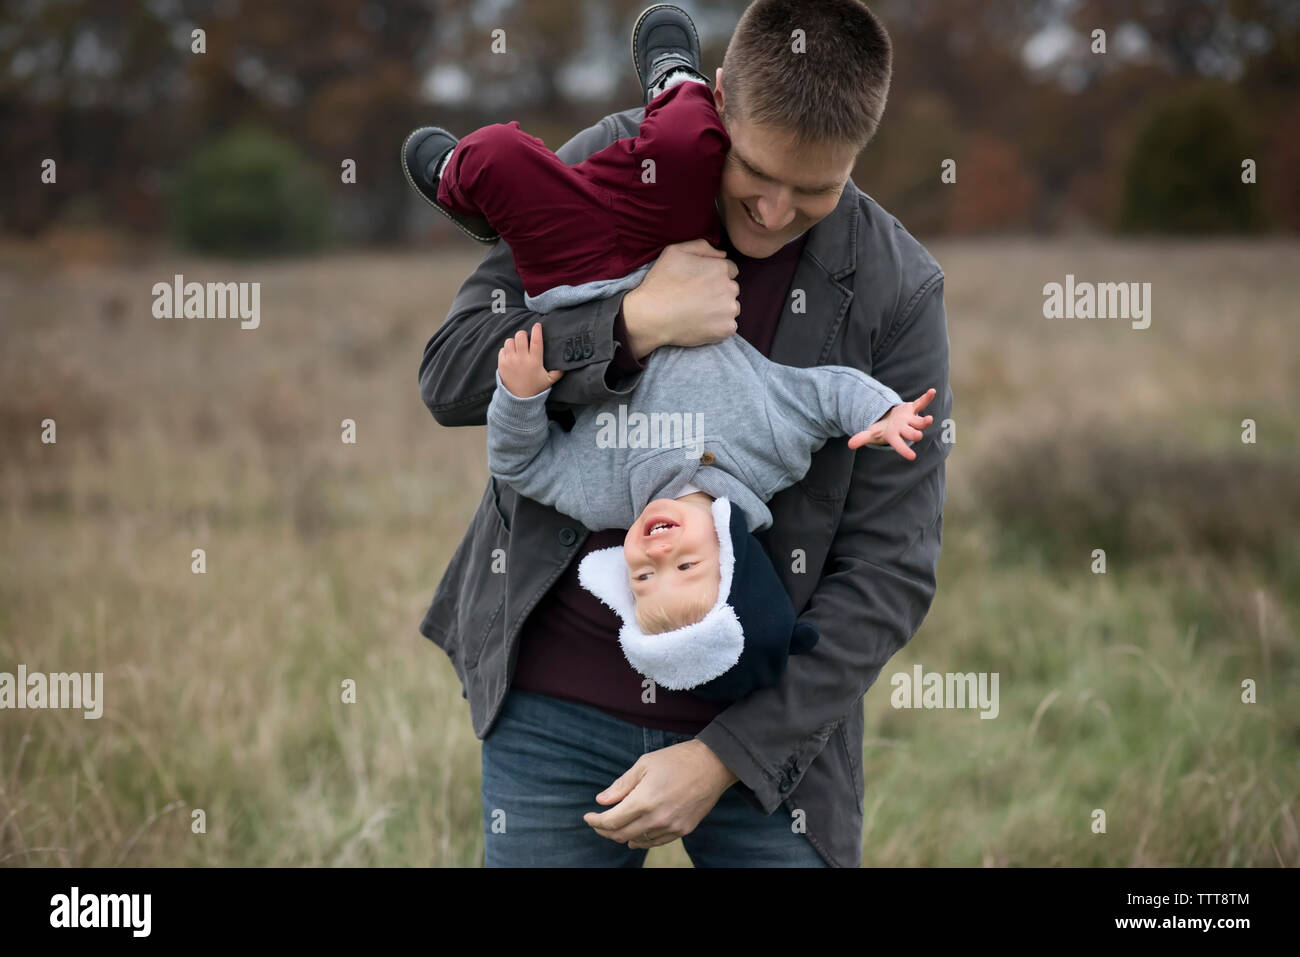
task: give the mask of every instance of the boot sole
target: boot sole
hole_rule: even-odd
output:
[[[642,83],[643,99],[647,92],[643,78],[644,74],[638,54],[638,45],[639,35],[645,21],[650,14],[657,10],[667,8],[682,9],[675,4],[655,4],[642,11],[635,24],[631,42],[631,53],[638,79]],[[693,53],[701,50],[698,34],[693,21],[687,15],[687,23],[690,28],[694,45]],[[697,52],[697,59],[702,54]]]

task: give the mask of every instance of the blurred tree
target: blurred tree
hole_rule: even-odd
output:
[[[553,149],[607,113],[641,105],[642,95],[631,57],[630,38],[638,14],[649,5],[641,0],[493,0],[450,5],[441,15],[437,62],[453,65],[474,94],[474,126],[516,119],[529,133],[539,136]],[[703,70],[711,77],[713,67],[720,66],[727,38],[745,4],[736,0],[705,0],[684,4],[700,32]]]
[[[30,0],[0,8],[0,120],[7,146],[0,167],[10,182],[38,182],[40,160],[56,158],[60,177],[55,187],[4,192],[0,223],[32,233],[51,223],[68,198],[93,196],[109,221],[153,230],[162,223],[161,198],[167,175],[198,142],[244,122],[275,128],[293,139],[323,167],[338,171],[345,157],[357,161],[357,185],[345,186],[336,178],[334,191],[361,197],[355,239],[395,237],[411,200],[396,158],[401,138],[419,121],[418,94],[432,57],[434,11],[423,0],[274,0],[270,3],[247,0]],[[192,52],[191,31],[205,30],[205,53]]]
[[[1264,205],[1276,225],[1291,231],[1300,231],[1300,178],[1295,174],[1300,168],[1300,10],[1300,4],[1293,4],[1271,24],[1268,47],[1248,62],[1240,87],[1252,106],[1252,114],[1260,118],[1261,133],[1267,142],[1259,162],[1259,187],[1264,198]]]
[[[294,138],[322,168],[333,170],[334,194],[347,200],[350,190],[364,198],[355,227],[359,239],[373,241],[397,236],[412,199],[397,159],[400,144],[411,127],[421,124],[417,102],[423,76],[432,61],[434,17],[429,4],[418,0],[276,0],[269,2],[234,0],[218,4],[187,0],[185,7],[194,23],[206,29],[208,54],[190,58],[188,77],[194,91],[189,130],[191,139],[244,122],[273,127]],[[342,184],[340,173],[343,160],[355,160],[357,185]]]
[[[1033,211],[1039,188],[1038,181],[1011,140],[977,131],[968,138],[961,153],[962,159],[958,181],[954,190],[947,223],[950,232],[957,234],[1010,230],[1025,230],[1032,225]]]
[[[1126,166],[1120,228],[1135,231],[1206,232],[1245,231],[1259,228],[1262,224],[1258,187],[1242,183],[1242,160],[1257,155],[1254,136],[1244,120],[1245,106],[1229,87],[1213,84],[1154,104],[1134,143]]]
[[[1040,4],[1034,0],[1008,0],[1004,3],[991,3],[986,0],[894,0],[869,4],[886,25],[894,45],[894,71],[890,89],[897,98],[924,92],[945,98],[953,104],[953,112],[962,127],[985,126],[990,132],[1008,134],[1017,130],[1019,108],[1026,94],[1020,50],[1031,34]]]
[[[955,191],[965,188],[967,182],[960,128],[952,114],[952,103],[946,98],[929,91],[915,94],[887,108],[887,118],[861,156],[853,177],[856,184],[890,211],[905,218],[906,228],[918,233],[938,233],[944,229]],[[947,159],[963,158],[957,169],[957,183],[944,184],[940,177],[942,164]]]
[[[1268,147],[1259,163],[1259,186],[1265,199],[1265,205],[1276,225],[1291,231],[1300,231],[1300,176],[1296,175],[1300,168],[1300,103],[1296,103],[1274,123]]]
[[[150,5],[128,0],[29,0],[25,3],[0,4],[0,127],[6,147],[0,158],[0,176],[13,187],[0,192],[0,225],[30,234],[49,226],[70,197],[89,199],[110,219],[146,229],[158,225],[153,155],[166,154],[173,139],[172,115],[181,63],[166,20]],[[40,185],[40,163],[49,157],[57,163],[57,183]]]
[[[1233,82],[1240,77],[1250,60],[1267,50],[1275,33],[1286,33],[1295,29],[1298,10],[1294,0],[1150,0],[1136,5],[1130,0],[1083,0],[1069,8],[1069,22],[1086,38],[1095,27],[1107,30],[1109,40],[1107,56],[1093,56],[1086,44],[1076,45],[1063,63],[1092,74],[1102,71],[1122,69],[1127,62],[1150,60],[1176,76],[1189,78],[1212,77]],[[1120,33],[1126,27],[1128,36],[1121,40]]]
[[[166,181],[196,146],[243,123],[275,129],[325,171],[345,238],[368,241],[394,240],[423,210],[401,177],[396,150],[410,127],[432,123],[457,131],[514,118],[554,148],[603,115],[641,102],[628,51],[629,30],[644,0],[93,0],[25,0],[0,6],[0,173],[11,187],[0,193],[0,228],[34,232],[64,217],[102,220],[146,232],[163,225]],[[895,74],[880,134],[861,159],[862,184],[905,222],[925,231],[947,228],[954,190],[940,183],[933,153],[951,143],[980,144],[979,168],[993,169],[1011,154],[1036,195],[1028,228],[1049,230],[1085,219],[1109,224],[1123,200],[1125,162],[1154,102],[1181,96],[1206,77],[1237,85],[1259,137],[1260,195],[1281,226],[1300,229],[1300,200],[1287,174],[1297,152],[1294,112],[1300,75],[1300,5],[1291,0],[968,0],[881,0],[870,5],[884,19],[895,44]],[[684,4],[698,23],[710,75],[747,0],[701,0]],[[982,228],[1000,228],[986,216],[1019,209],[1016,192],[1002,206],[980,203]],[[1108,53],[1092,54],[1087,36],[1097,26],[1108,31]],[[47,156],[58,162],[58,183],[40,185],[40,164]],[[433,94],[433,76],[449,77],[464,96]],[[343,159],[356,162],[355,186],[338,181]],[[206,30],[206,53],[191,53],[191,30]],[[492,54],[492,29],[505,30],[506,54]]]
[[[877,138],[867,149],[864,167],[871,172],[871,190],[908,228],[923,233],[940,233],[952,226],[953,204],[962,203],[958,220],[966,230],[986,230],[1031,224],[1032,217],[1021,216],[1024,195],[1041,196],[1040,178],[1019,144],[1044,114],[1059,110],[1065,93],[1027,82],[1019,51],[1038,26],[1041,5],[1032,0],[993,4],[978,0],[895,0],[870,4],[889,30],[895,51],[890,99]],[[957,183],[942,184],[939,164],[944,157],[957,160]],[[1007,190],[1008,204],[1000,206],[996,196],[968,196],[969,190]],[[989,176],[1020,177],[1006,182],[990,182]],[[1014,211],[1014,219],[999,223],[997,216]]]

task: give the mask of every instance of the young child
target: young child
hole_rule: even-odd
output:
[[[488,460],[491,473],[525,496],[576,518],[592,530],[627,528],[623,547],[592,552],[581,561],[579,581],[621,617],[620,644],[631,666],[662,686],[730,700],[777,681],[789,655],[809,650],[818,639],[814,629],[801,625],[772,564],[752,533],[771,526],[770,497],[804,477],[814,454],[831,436],[850,435],[849,447],[890,444],[905,458],[916,458],[906,441],[919,439],[933,417],[919,414],[935,395],[933,388],[911,403],[859,370],[841,366],[790,367],[772,362],[737,334],[713,346],[656,348],[627,403],[611,400],[578,408],[569,432],[548,418],[545,405],[551,387],[563,374],[543,368],[543,325],[536,322],[529,337],[521,330],[498,351],[497,388],[487,411]]]
[[[810,650],[819,636],[798,619],[774,568],[752,533],[771,526],[767,500],[805,475],[813,453],[831,436],[850,434],[849,447],[891,445],[908,460],[916,457],[905,441],[919,439],[932,417],[919,415],[935,390],[910,403],[859,370],[832,365],[799,370],[773,363],[738,336],[697,348],[661,347],[651,354],[628,406],[611,402],[580,408],[568,433],[547,418],[545,400],[563,372],[543,369],[541,322],[530,335],[521,330],[499,351],[497,385],[487,416],[490,471],[523,495],[570,515],[591,529],[628,528],[623,547],[590,553],[580,565],[580,582],[621,617],[620,644],[632,668],[665,687],[730,701],[777,682],[789,655]],[[459,141],[436,127],[414,131],[402,147],[404,168],[411,186],[473,238],[486,242],[507,239],[524,286],[526,308],[542,313],[637,286],[665,245],[703,237],[720,246],[722,224],[715,203],[729,141],[707,83],[688,63],[660,72],[637,137],[621,139],[571,168],[514,123],[485,127]]]

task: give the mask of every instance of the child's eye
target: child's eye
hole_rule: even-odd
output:
[[[687,571],[699,562],[688,562],[677,565],[677,569],[681,571]],[[646,572],[639,575],[635,576],[634,581],[644,581],[653,576],[653,572]]]

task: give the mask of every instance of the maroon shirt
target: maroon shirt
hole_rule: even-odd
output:
[[[642,702],[642,676],[629,665],[618,641],[620,618],[578,583],[578,567],[589,551],[622,546],[627,530],[606,530],[590,534],[560,579],[534,609],[522,628],[512,687],[593,706],[613,716],[640,726],[696,735],[730,704],[702,698],[690,692],[655,687],[655,702]],[[723,229],[721,248],[738,267],[739,301],[738,333],[765,356],[769,354],[792,279],[807,236],[807,231],[764,260],[750,259],[735,250]],[[626,374],[643,368],[626,347],[626,331],[621,309],[613,333],[619,345],[609,371]]]

